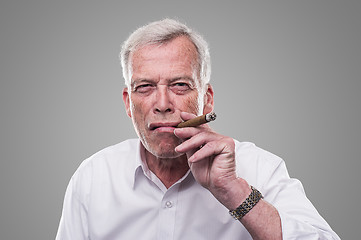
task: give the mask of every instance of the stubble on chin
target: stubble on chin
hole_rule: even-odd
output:
[[[176,152],[175,149],[180,143],[181,145],[181,140],[174,136],[175,137],[167,138],[165,137],[159,141],[153,140],[147,140],[143,138],[142,143],[146,150],[155,157],[157,158],[164,159],[170,159],[179,157],[183,155],[183,154]],[[162,136],[159,137],[162,138]]]

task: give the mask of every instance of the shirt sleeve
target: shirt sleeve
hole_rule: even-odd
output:
[[[288,240],[295,239],[299,240],[328,239],[340,240],[340,239],[327,223],[320,215],[306,196],[302,185],[299,180],[290,178],[285,164],[283,160],[281,160],[277,167],[272,171],[270,172],[269,179],[263,186],[262,190],[266,201],[270,203],[278,210],[281,220],[283,238]]]
[[[89,235],[88,226],[88,216],[87,202],[88,196],[87,191],[89,188],[89,184],[91,179],[87,176],[86,172],[79,173],[79,168],[73,176],[70,181],[67,187],[64,200],[62,214],[58,230],[56,237],[56,240],[71,240],[75,239],[80,240],[90,239]]]

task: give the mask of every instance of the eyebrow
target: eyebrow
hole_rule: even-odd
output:
[[[152,83],[157,82],[151,79],[143,78],[139,78],[137,79],[133,79],[132,83],[131,84],[132,87],[138,83],[146,82],[147,83]],[[194,79],[192,77],[186,76],[178,76],[180,77],[176,77],[169,79],[166,80],[170,82],[170,83],[180,80],[187,80],[193,82],[194,82]]]

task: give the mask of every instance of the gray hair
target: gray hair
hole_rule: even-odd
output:
[[[207,42],[203,38],[203,37],[185,25],[173,19],[165,19],[159,21],[153,22],[138,29],[131,34],[127,40],[123,43],[120,54],[120,58],[123,71],[123,76],[125,80],[125,84],[129,87],[131,83],[132,69],[131,56],[137,49],[146,45],[155,44],[162,44],[180,36],[186,36],[196,47],[198,55],[197,63],[198,67],[198,76],[200,76],[200,81],[201,89],[209,83],[211,70],[210,61],[210,56]]]

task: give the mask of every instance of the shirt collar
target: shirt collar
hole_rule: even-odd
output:
[[[138,138],[137,146],[135,149],[135,156],[134,163],[132,171],[134,175],[133,174],[132,183],[132,187],[134,188],[137,175],[142,172],[143,163],[142,159],[144,155],[144,148],[140,140]]]

